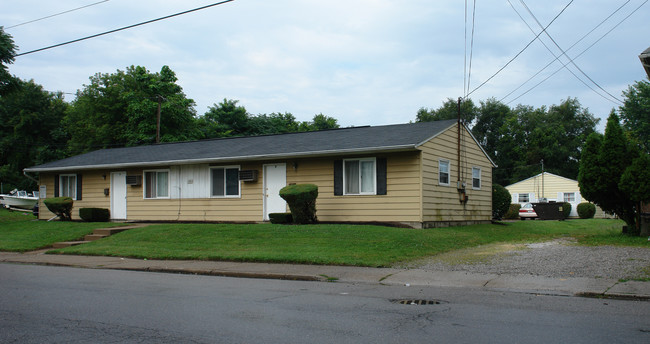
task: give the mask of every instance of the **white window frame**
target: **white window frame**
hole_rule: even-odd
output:
[[[563,202],[567,202],[571,203],[572,202],[576,202],[576,193],[574,192],[566,192],[564,193],[563,194]],[[571,195],[573,199],[574,200],[567,200],[567,196],[568,196]]]
[[[238,165],[230,165],[228,166],[211,166],[209,174],[210,181],[210,185],[209,194],[211,198],[241,198],[241,182],[239,179],[239,172],[242,168]],[[226,175],[225,171],[228,169],[237,169],[238,173],[237,175],[238,191],[237,195],[226,195],[227,182]],[[214,184],[213,171],[219,169],[224,169],[224,195],[213,195]]]
[[[482,183],[481,172],[481,168],[479,167],[473,167],[472,170],[472,188],[475,190],[480,190],[481,188]],[[475,180],[478,180],[478,186],[475,186],[474,183]],[[474,175],[475,171],[478,171],[478,178]]]
[[[443,159],[439,159],[438,174],[438,179],[439,185],[445,186],[449,186],[450,185],[451,171],[451,164],[449,160]],[[447,181],[446,183],[441,181],[441,177],[443,173],[447,174]],[[443,172],[442,169],[443,164],[447,164],[446,165],[447,172]]]
[[[377,195],[377,165],[376,158],[372,157],[373,158],[363,158],[343,159],[343,195]],[[348,162],[351,162],[356,160],[359,164],[359,178],[358,182],[359,188],[359,193],[352,193],[348,192],[347,184],[348,178],[346,166]],[[363,178],[361,166],[361,162],[369,162],[369,161],[373,163],[372,190],[371,192],[366,191],[366,192],[361,191],[362,184]]]
[[[518,196],[518,203],[530,203],[530,194],[528,193],[519,193]],[[522,201],[522,196],[525,195],[526,200]]]
[[[77,197],[77,174],[61,174],[63,175],[59,175],[59,196],[64,197],[70,197],[74,200],[77,200],[76,195]],[[63,178],[67,178],[68,180],[68,185],[71,186],[72,190],[72,195],[65,194],[68,192],[64,192],[64,187]],[[70,177],[74,178],[74,182],[70,184]],[[70,188],[67,189],[70,190]]]
[[[171,199],[171,174],[170,169],[155,169],[153,170],[143,170],[143,199]],[[156,173],[156,179],[158,173],[167,173],[167,196],[160,196],[156,195],[153,197],[147,197],[147,189],[148,185],[147,176],[148,173]],[[158,194],[158,192],[155,193]]]

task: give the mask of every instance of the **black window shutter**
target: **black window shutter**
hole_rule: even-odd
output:
[[[59,197],[59,176],[58,174],[54,176],[54,197]]]
[[[376,166],[377,174],[376,172],[377,195],[387,195],[387,158],[376,158]]]
[[[81,174],[77,174],[76,177],[76,184],[77,182],[76,189],[76,200],[82,200],[82,176]]]
[[[334,195],[339,196],[343,195],[343,160],[335,160],[334,163]]]

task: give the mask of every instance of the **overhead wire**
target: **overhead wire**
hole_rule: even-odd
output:
[[[475,88],[464,97],[466,98],[486,84],[502,71],[506,68],[529,47],[533,43],[538,39],[540,35],[546,31],[559,17],[575,0],[571,0],[549,23],[545,28],[539,33],[527,44],[510,60],[502,67],[485,81]]]
[[[572,59],[577,59],[608,35],[635,13],[650,0],[646,0],[638,6],[609,30],[606,32],[599,38],[577,55]],[[521,94],[507,103],[508,105],[528,93],[541,84],[556,74],[564,68],[564,65],[558,69],[550,75]],[[594,31],[607,20],[622,8],[627,2],[620,7],[584,36],[570,47],[567,51],[574,47],[576,45]],[[541,70],[535,76],[549,66],[554,62],[559,59],[559,57],[554,60],[550,62]],[[530,78],[517,88],[518,89],[533,78],[534,76]],[[511,92],[499,101],[503,101],[506,97],[510,95],[516,91],[516,90]]]
[[[65,42],[33,50],[27,52],[14,55],[14,57],[18,57],[54,48],[78,42],[121,31],[144,25],[163,20],[182,15],[201,10],[231,2],[236,0],[225,0],[185,11],[143,22],[104,32]]]
[[[566,50],[568,52],[606,22],[630,2],[632,0],[628,0],[620,6],[613,12],[578,40]],[[525,81],[513,90],[500,99],[499,101],[502,102],[508,97],[514,93],[550,66],[556,61],[559,60],[560,56],[555,56],[554,54],[555,58],[551,61],[541,69]],[[512,8],[522,21],[527,25],[530,30],[534,33],[534,31],[509,0],[508,2]],[[565,68],[566,64],[563,64],[562,68],[552,74],[551,76],[556,74],[561,69]],[[522,96],[523,94],[508,102],[508,104]],[[523,93],[525,94],[531,91],[531,90],[537,86],[537,85]],[[579,56],[581,55],[577,55],[574,59]],[[541,42],[546,46],[543,41]],[[542,81],[548,80],[547,78]],[[621,24],[619,23],[617,26]],[[601,37],[599,40],[603,38]]]
[[[614,103],[618,102],[618,103],[622,104],[624,102],[615,96],[610,93],[601,86],[588,75],[575,63],[574,59],[572,59],[567,55],[565,51],[547,31],[545,31],[545,35],[552,41],[556,48],[560,50],[562,56],[565,56],[574,67],[583,75],[597,87],[615,100]],[[540,28],[543,27],[541,23],[527,5],[524,0],[519,0],[536,22]],[[571,70],[567,68],[574,76],[576,75]],[[584,81],[578,78],[582,82],[587,85]],[[550,49],[548,50],[555,56]]]
[[[108,0],[102,0],[104,1],[99,1],[94,3],[79,7],[61,12],[50,15],[32,20],[14,25],[6,27],[5,28],[5,29],[9,29],[24,25],[51,18],[57,16],[75,11],[93,6],[106,2],[110,1]]]

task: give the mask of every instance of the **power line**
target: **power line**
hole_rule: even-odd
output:
[[[550,34],[546,30],[545,34],[561,52],[563,56],[565,56],[574,67],[595,85],[601,90],[607,94],[613,99],[621,104],[624,103],[619,99],[610,93],[603,88],[595,81],[588,75],[575,63],[574,59],[572,59],[567,55],[565,50],[560,47],[558,43],[554,40]],[[529,13],[541,28],[542,26],[537,18],[523,0],[520,1]],[[573,75],[577,77],[571,70],[567,68]],[[586,85],[586,83],[578,78],[582,82]],[[555,56],[550,49],[548,50]]]
[[[476,0],[474,0],[472,16],[472,28],[471,32],[470,49],[469,66],[468,70],[467,83],[467,88],[463,91],[466,95],[470,88],[471,79],[471,75],[473,56],[473,51],[474,37],[475,29],[476,7]]]
[[[38,52],[49,49],[62,46],[97,37],[140,26],[163,20],[182,15],[216,6],[235,1],[236,0],[227,0],[215,3],[185,11],[170,15],[147,21],[112,30],[97,34],[54,45],[30,51],[23,53],[17,54],[13,57],[17,57]]]
[[[628,0],[588,32],[566,50],[568,52],[592,33],[618,12],[630,2],[630,0]],[[513,90],[499,100],[502,102],[508,97],[525,85],[551,65],[556,61],[559,60],[560,56],[554,56],[556,57],[536,73]],[[508,2],[512,8],[515,12],[534,34],[534,31],[517,10],[512,3],[508,0]],[[549,77],[547,78],[519,96],[509,102],[510,103],[515,100],[527,93],[540,84],[548,79]],[[556,74],[560,70],[566,67],[565,63],[561,68],[552,74],[551,76]],[[542,42],[546,48],[546,44],[542,41]],[[574,59],[580,56],[582,53],[574,58]]]
[[[538,34],[520,51],[509,61],[495,73],[473,90],[464,97],[467,97],[483,86],[497,75],[502,71],[519,56],[535,41],[536,41],[541,34],[545,32],[564,11],[572,4],[574,0],[571,0],[553,19],[547,26],[543,28],[543,30]]]
[[[5,28],[5,29],[9,29],[20,26],[35,22],[68,13],[78,10],[82,9],[96,5],[109,1],[110,0],[105,0],[83,6],[68,10],[54,14],[43,17],[25,22],[10,26]]]
[[[573,58],[575,60],[581,56],[604,38],[613,31],[636,12],[650,0],[646,0],[626,16],[594,42]],[[528,93],[541,84],[556,74],[564,68],[565,68],[566,64],[565,64],[547,77],[517,97],[508,102],[509,104],[523,96]],[[620,7],[613,13],[605,19],[593,29],[570,47],[567,51],[572,48],[594,31],[602,24],[622,8],[627,2]],[[558,57],[552,61],[548,64],[539,72],[535,74],[535,76],[549,66],[554,62],[560,58]],[[501,99],[501,101],[514,92],[513,90],[506,96]],[[516,88],[519,89],[524,85],[523,84]],[[524,84],[531,80],[532,76],[531,78],[524,83]],[[600,94],[594,90],[597,94],[601,95]],[[593,90],[589,85],[588,87]]]

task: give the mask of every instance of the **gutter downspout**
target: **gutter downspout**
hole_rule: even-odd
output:
[[[31,176],[26,173],[28,172],[23,171],[23,175],[29,179],[33,181],[38,185],[39,184],[39,180],[38,180]]]

